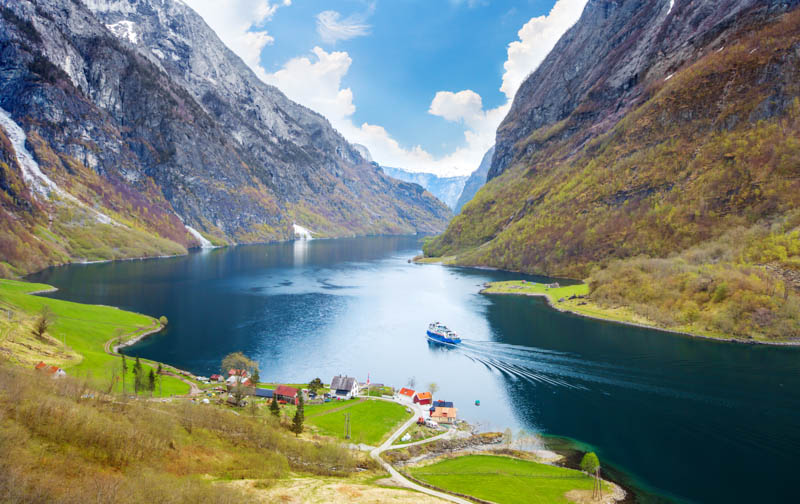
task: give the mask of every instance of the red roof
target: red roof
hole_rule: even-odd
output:
[[[284,385],[279,385],[275,390],[274,394],[276,395],[290,397],[294,397],[298,394],[298,389]]]
[[[57,372],[61,369],[56,366],[49,366],[46,371],[52,374],[58,373]]]
[[[400,395],[403,395],[409,397],[413,397],[415,393],[415,391],[411,389],[405,388],[401,388],[399,392]]]
[[[245,376],[248,374],[245,370],[237,369],[230,369],[228,372],[229,376],[235,376],[239,375],[241,376]]]
[[[250,386],[252,385],[252,381],[251,383],[250,379],[246,378],[246,379],[242,381],[242,385],[246,386]]]
[[[218,380],[223,377],[222,376],[218,374],[214,374],[210,376],[211,381],[212,380]]]
[[[35,367],[35,369],[40,370],[47,367],[48,366],[44,363],[40,361]]]
[[[431,399],[432,398],[432,394],[429,392],[419,392],[421,393],[417,393],[416,395],[419,400]]]

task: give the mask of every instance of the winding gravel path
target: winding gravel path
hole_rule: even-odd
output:
[[[410,405],[399,401],[394,401],[404,406],[409,407],[416,413],[397,430],[382,444],[371,451],[370,456],[384,467],[394,481],[400,486],[414,490],[445,500],[461,504],[473,504],[472,502],[449,494],[437,491],[424,487],[409,480],[395,469],[392,465],[382,459],[380,455],[386,450],[399,448],[428,443],[445,437],[451,434],[451,430],[431,438],[415,442],[398,445],[393,445],[394,441],[414,423],[420,415],[424,418],[425,411],[418,405],[414,404]]]

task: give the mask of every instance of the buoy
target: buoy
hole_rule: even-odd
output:
[[[480,406],[480,400],[475,400],[475,404],[476,406]]]

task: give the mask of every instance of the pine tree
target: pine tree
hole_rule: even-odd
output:
[[[156,373],[156,377],[158,381],[159,391],[159,396],[163,396],[162,382],[163,378],[162,377],[163,369],[161,363],[159,363],[158,366]]]
[[[270,411],[273,416],[278,417],[279,417],[280,413],[280,407],[279,407],[277,395],[273,395],[273,397],[272,401],[270,405]]]
[[[154,370],[151,368],[149,373],[148,380],[148,389],[152,396],[153,393],[155,389],[155,386],[156,378]]]
[[[291,429],[297,436],[303,432],[304,412],[304,403],[302,393],[298,394],[298,400],[297,409],[293,419],[293,423]]]
[[[122,362],[122,389],[123,395],[125,394],[126,390],[125,383],[125,379],[128,367],[127,364],[126,359],[124,354],[121,354]]]
[[[136,394],[138,394],[140,390],[144,388],[143,383],[144,379],[142,367],[139,357],[137,356],[133,367],[134,381],[134,389]]]
[[[260,377],[258,367],[254,368],[252,373],[250,379],[254,387],[256,387],[260,381]]]

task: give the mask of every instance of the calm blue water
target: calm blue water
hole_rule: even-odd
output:
[[[222,355],[238,350],[258,359],[264,381],[304,382],[318,376],[327,382],[334,374],[345,373],[400,387],[413,376],[419,387],[436,381],[440,398],[455,401],[461,416],[487,429],[525,429],[574,439],[594,447],[603,462],[624,473],[637,488],[639,501],[736,502],[795,502],[794,463],[800,444],[800,350],[717,343],[570,316],[549,309],[541,299],[477,294],[483,282],[521,276],[502,272],[408,264],[420,248],[416,237],[375,237],[250,246],[206,251],[179,258],[63,267],[47,270],[28,278],[60,287],[54,297],[89,303],[103,303],[170,319],[168,330],[127,351],[206,375],[217,372]],[[424,335],[428,322],[444,321],[466,340],[460,349],[429,346]]]

